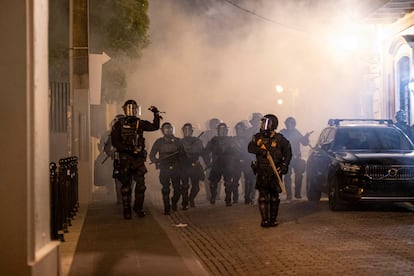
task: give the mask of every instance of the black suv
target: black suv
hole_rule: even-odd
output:
[[[338,210],[352,203],[364,201],[409,202],[414,203],[414,146],[410,139],[390,120],[380,120],[330,119],[326,128],[322,131],[315,147],[311,151],[307,163],[307,196],[309,201],[319,201],[323,192],[329,196],[329,205],[331,210]]]

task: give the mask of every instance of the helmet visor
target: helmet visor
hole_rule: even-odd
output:
[[[273,125],[272,125],[273,123],[271,119],[266,117],[263,117],[261,121],[261,125],[260,129],[261,131],[265,131],[272,130],[273,129]]]
[[[174,130],[172,126],[173,125],[166,124],[168,125],[163,126],[162,128],[162,132],[164,136],[172,136],[174,132]]]
[[[133,104],[128,104],[124,106],[124,111],[126,116],[136,116],[141,114],[140,109],[137,105]]]
[[[218,127],[218,136],[222,137],[227,136],[228,132],[228,130],[226,126],[222,126]]]
[[[193,132],[193,129],[189,126],[185,126],[183,129],[183,133],[184,137],[191,137]]]

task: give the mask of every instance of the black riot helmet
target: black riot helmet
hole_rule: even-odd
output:
[[[262,114],[258,112],[254,112],[254,114],[253,112],[251,116],[250,123],[251,125],[256,128],[257,127],[258,129],[261,123],[261,119],[262,121],[263,116]]]
[[[184,138],[185,137],[191,137],[193,133],[193,128],[191,123],[185,123],[182,128]]]
[[[165,137],[172,137],[174,133],[174,128],[171,123],[167,122],[163,123],[161,127],[161,131]]]
[[[242,121],[238,122],[235,126],[236,135],[239,136],[245,136],[246,132],[249,127],[249,125],[247,121]]]
[[[271,114],[266,114],[262,119],[262,121],[260,129],[262,131],[270,131],[275,130],[278,126],[278,119],[275,115]]]
[[[288,117],[287,119],[286,117],[285,123],[284,121],[286,128],[287,129],[294,129],[296,126],[296,119],[293,117]]]
[[[217,133],[219,137],[223,137],[228,135],[228,128],[226,124],[224,123],[219,123],[217,126]]]
[[[406,113],[402,110],[398,110],[400,111],[396,112],[395,116],[397,124],[398,123],[406,123]]]
[[[135,100],[127,100],[122,107],[126,116],[134,116],[141,115],[140,108],[136,102]]]
[[[222,122],[217,118],[212,118],[211,120],[210,118],[208,125],[210,130],[218,129],[217,128],[217,126]]]

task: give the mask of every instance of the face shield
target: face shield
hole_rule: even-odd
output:
[[[170,124],[167,124],[163,125],[161,130],[164,136],[169,137],[173,136],[174,132],[174,129],[172,125]]]
[[[272,126],[272,122],[269,118],[265,117],[261,119],[261,125],[260,130],[263,131],[270,131]]]
[[[219,125],[217,129],[218,136],[220,137],[224,137],[228,135],[228,129],[226,125]]]
[[[184,125],[183,130],[182,128],[183,132],[183,136],[186,137],[191,137],[193,133],[193,129],[191,125]]]
[[[141,112],[140,107],[135,104],[131,103],[124,105],[124,111],[126,116],[140,116],[141,114]]]
[[[247,127],[245,127],[245,126],[241,124],[237,124],[235,128],[236,134],[236,135],[242,137],[243,135],[244,137],[247,131]]]

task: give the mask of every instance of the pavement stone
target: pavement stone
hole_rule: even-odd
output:
[[[108,200],[96,197],[89,207],[72,265],[70,275],[353,275],[414,275],[414,214],[412,206],[371,207],[343,212],[330,212],[326,198],[319,203],[313,203],[303,200],[281,201],[279,216],[279,226],[272,228],[260,228],[260,216],[258,206],[239,203],[227,208],[222,200],[218,200],[214,206],[206,201],[202,190],[196,200],[196,208],[175,211],[168,216],[164,215],[161,197],[161,186],[148,181],[145,205],[148,215],[144,218],[123,219],[121,207],[115,205],[114,199]]]

